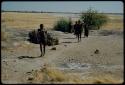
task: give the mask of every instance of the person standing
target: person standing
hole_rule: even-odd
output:
[[[78,23],[77,20],[74,25],[74,36],[75,34],[77,39],[78,32],[77,29]]]
[[[68,31],[70,34],[72,31],[72,21],[70,17],[69,20]]]
[[[89,33],[89,26],[86,24],[84,24],[84,37],[88,37]]]

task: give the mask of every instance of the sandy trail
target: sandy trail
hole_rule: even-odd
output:
[[[67,34],[60,32],[52,31],[57,34],[60,39],[59,40],[59,45],[54,46],[55,48],[56,46],[56,50],[51,50],[51,49],[53,46],[47,46],[46,53],[47,54],[43,57],[37,58],[26,58],[20,59],[17,57],[22,56],[29,56],[36,57],[40,55],[39,45],[37,44],[27,43],[29,42],[25,41],[25,44],[17,46],[15,46],[15,48],[8,50],[2,50],[2,82],[5,83],[28,83],[27,79],[28,73],[29,73],[35,70],[39,69],[44,66],[43,65],[47,64],[52,66],[65,72],[72,73],[81,73],[82,78],[83,77],[89,74],[95,75],[104,73],[102,74],[110,74],[117,77],[118,79],[122,80],[123,78],[123,36],[121,35],[117,35],[99,36],[97,32],[96,30],[93,34],[95,35],[91,35],[87,38],[83,38],[83,35],[82,37],[82,41],[78,43],[77,40],[73,34]],[[99,50],[99,53],[97,54],[93,53],[96,51],[94,50]]]

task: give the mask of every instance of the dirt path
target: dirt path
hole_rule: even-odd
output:
[[[20,56],[31,57],[36,57],[40,55],[39,45],[35,44],[29,43],[26,41],[23,42],[23,41],[19,44],[21,45],[16,45],[15,48],[8,50],[2,50],[2,82],[5,83],[28,83],[27,78],[28,75],[33,71],[41,68],[46,64],[50,65],[65,72],[74,73],[84,73],[84,76],[88,74],[93,73],[105,73],[109,73],[113,75],[119,77],[117,78],[122,79],[123,77],[123,38],[121,35],[117,35],[99,36],[95,34],[97,33],[93,33],[96,35],[91,35],[87,38],[83,38],[82,36],[82,42],[77,43],[77,40],[73,34],[67,34],[60,32],[56,32],[60,38],[59,43],[60,44],[53,47],[56,47],[56,50],[52,50],[50,49],[54,46],[49,46],[48,45],[46,54],[44,57],[34,58],[25,58],[19,59]],[[98,51],[96,54],[95,51],[98,50]],[[22,43],[24,44],[22,45],[21,43]]]

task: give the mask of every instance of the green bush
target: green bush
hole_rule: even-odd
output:
[[[61,19],[57,21],[54,27],[54,30],[65,32],[69,32],[69,27],[70,21],[64,18],[61,18]]]
[[[88,29],[100,29],[100,27],[107,23],[108,20],[107,16],[102,13],[98,13],[96,10],[92,10],[91,8],[89,9],[88,9],[86,13],[82,13],[81,18],[85,24],[90,28]]]

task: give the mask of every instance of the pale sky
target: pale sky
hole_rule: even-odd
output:
[[[3,1],[2,4],[2,10],[11,11],[43,11],[58,12],[83,12],[87,10],[87,9],[91,7],[99,12],[114,13],[123,13],[123,2],[119,1]]]

